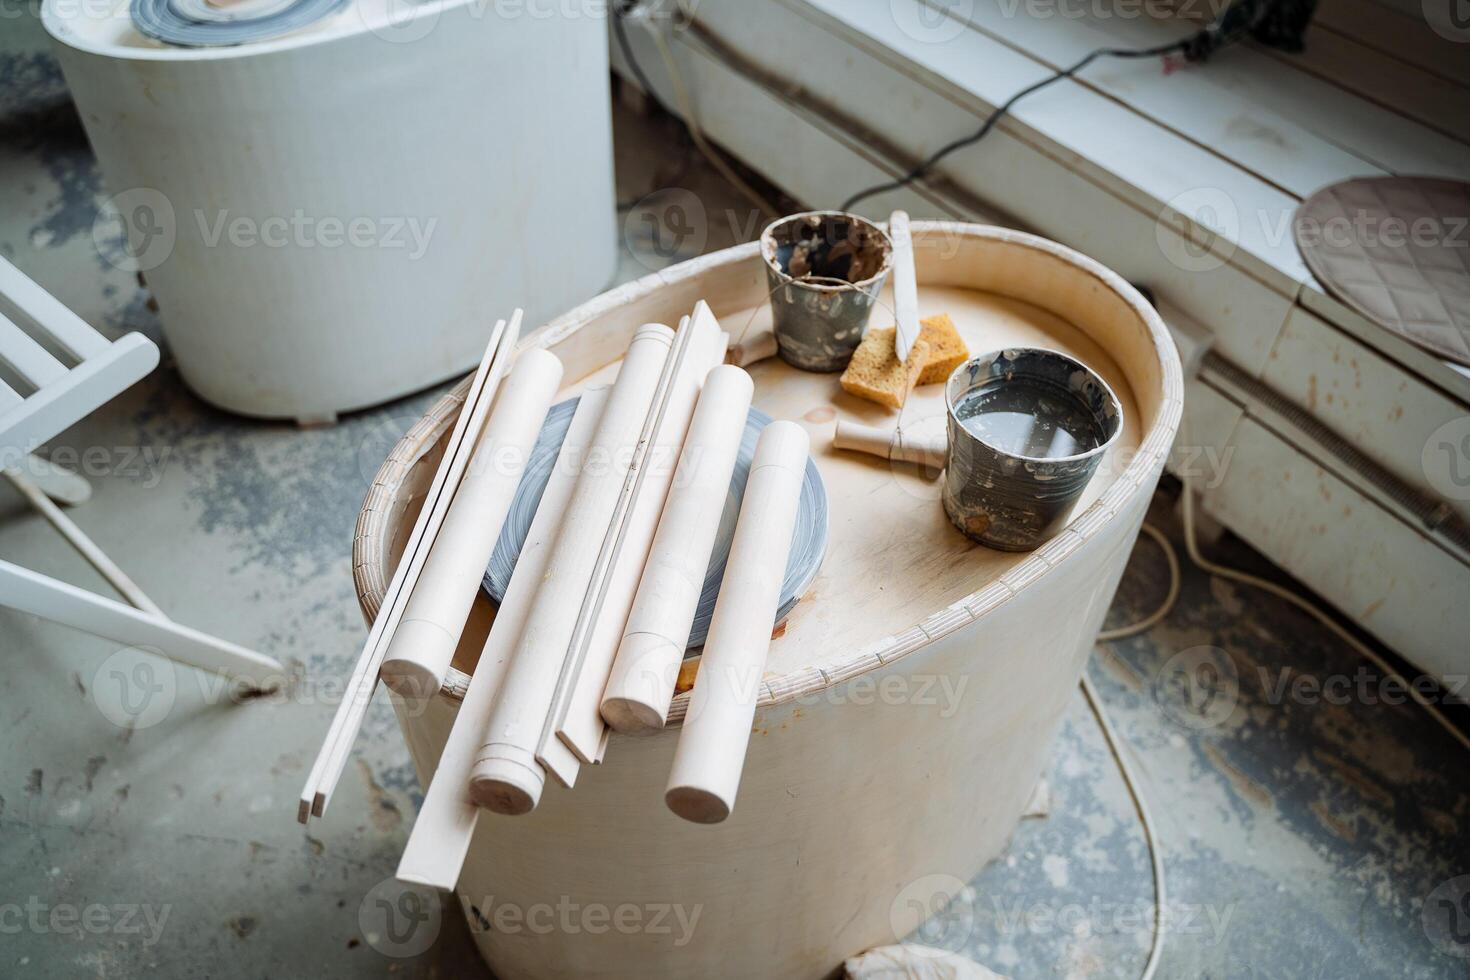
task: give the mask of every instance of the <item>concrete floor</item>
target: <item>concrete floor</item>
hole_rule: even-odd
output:
[[[372,927],[372,890],[391,875],[421,794],[387,704],[376,704],[329,818],[305,833],[294,821],[295,797],[334,707],[332,680],[343,677],[364,635],[348,562],[354,521],[370,477],[390,445],[436,396],[432,391],[313,430],[243,421],[217,412],[190,395],[166,360],[163,369],[52,444],[51,451],[103,446],[106,463],[93,469],[94,497],[72,515],[164,607],[188,623],[278,656],[296,676],[285,694],[230,705],[187,670],[161,674],[176,690],[167,714],[129,724],[113,693],[116,645],[0,609],[0,720],[7,762],[0,775],[0,975],[7,976],[473,976],[482,970],[458,907],[446,902],[436,942],[406,959]],[[1435,925],[1441,901],[1470,902],[1470,803],[1463,750],[1413,707],[1278,696],[1279,680],[1356,676],[1361,664],[1313,622],[1278,602],[1186,570],[1180,606],[1160,628],[1100,652],[1089,669],[1122,733],[1134,749],[1168,862],[1170,932],[1160,977],[1464,977],[1470,969],[1470,946]],[[1071,705],[1048,772],[1049,815],[1021,823],[1009,850],[913,939],[955,950],[1013,977],[1136,977],[1148,945],[1151,892],[1146,847],[1116,771],[1080,694]],[[92,239],[102,183],[35,25],[21,19],[0,37],[0,252],[109,335],[135,329],[160,337],[146,294]],[[668,122],[618,113],[619,193],[634,201],[648,189],[677,182],[711,215],[749,210],[709,167],[666,151],[682,144]],[[101,592],[100,579],[12,496],[0,495],[0,556]],[[654,234],[637,207],[627,212],[621,280],[744,236],[739,223],[710,221],[708,234],[678,241]],[[1155,605],[1167,582],[1162,557],[1145,541],[1127,572],[1109,623],[1132,622]],[[1240,680],[1234,700],[1196,703],[1175,680],[1200,647],[1215,647]],[[1263,569],[1260,558],[1228,537],[1216,550],[1222,560]],[[1179,539],[1162,493],[1156,518]]]

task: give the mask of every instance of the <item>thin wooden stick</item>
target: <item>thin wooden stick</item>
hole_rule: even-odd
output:
[[[302,791],[298,809],[298,822],[306,823],[310,815],[322,816],[347,760],[376,687],[382,655],[401,615],[409,592],[420,571],[435,530],[442,521],[454,488],[463,472],[490,403],[486,393],[501,376],[518,340],[523,311],[517,309],[509,322],[498,320],[447,443],[445,452],[366,641],[346,687],[344,695]]]

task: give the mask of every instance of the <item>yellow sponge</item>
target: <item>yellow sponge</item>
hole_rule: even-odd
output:
[[[852,394],[894,409],[899,409],[914,386],[930,355],[930,345],[922,336],[913,344],[906,362],[899,363],[894,349],[895,327],[869,329],[839,380],[843,389]]]
[[[945,382],[953,371],[969,357],[969,352],[955,325],[946,313],[922,319],[919,339],[929,344],[929,353],[916,384],[923,385]]]

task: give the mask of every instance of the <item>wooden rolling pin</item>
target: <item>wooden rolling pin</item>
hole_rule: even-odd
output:
[[[484,430],[435,540],[380,668],[380,679],[398,694],[416,699],[432,696],[439,691],[532,450],[564,374],[560,360],[542,348],[522,352],[495,401]]]
[[[616,654],[600,706],[603,719],[616,731],[629,732],[664,726],[710,560],[753,393],[751,376],[738,366],[721,365],[709,373],[693,417],[676,472]]]
[[[469,794],[477,804],[499,814],[527,813],[538,804],[547,774],[536,755],[584,598],[629,468],[633,450],[641,432],[670,349],[673,333],[666,325],[646,324],[635,333],[609,396],[520,637],[515,648],[470,775]]]
[[[600,713],[600,703],[669,495],[677,475],[677,463],[691,427],[693,414],[706,380],[723,360],[728,340],[706,304],[700,300],[686,327],[691,333],[681,362],[672,366],[667,403],[650,432],[650,445],[642,466],[641,482],[629,513],[596,618],[589,634],[579,677],[555,734],[583,763],[597,762],[607,740],[607,726]]]
[[[832,443],[834,448],[861,452],[889,459],[914,463],[940,469],[945,468],[947,456],[947,444],[942,432],[938,438],[901,434],[896,430],[870,426],[838,420]]]
[[[793,536],[809,446],[807,432],[793,422],[777,421],[766,427],[757,444],[723,580],[672,767],[665,798],[672,812],[695,823],[718,823],[733,812]]]
[[[502,600],[433,775],[397,870],[398,879],[450,891],[457,882],[481,812],[467,794],[470,772],[491,717],[497,693],[545,571],[546,562],[576,483],[576,474],[593,439],[609,389],[593,388],[582,393]]]

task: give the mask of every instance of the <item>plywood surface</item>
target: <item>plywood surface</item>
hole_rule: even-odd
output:
[[[999,552],[975,544],[953,529],[942,509],[939,476],[912,466],[830,448],[831,436],[838,417],[875,425],[893,425],[899,415],[841,391],[837,374],[814,374],[795,370],[776,358],[750,367],[756,385],[755,406],[775,417],[802,423],[812,440],[812,457],[824,478],[830,509],[829,549],[821,572],[772,645],[766,671],[773,674],[839,661],[961,599],[1018,565],[1028,555]],[[919,290],[920,317],[949,312],[973,353],[1014,345],[1047,346],[1075,356],[1099,372],[1117,392],[1125,412],[1124,432],[1084,495],[1079,511],[1102,494],[1140,443],[1141,419],[1124,374],[1097,342],[1063,319],[1032,305],[992,294],[930,285]],[[944,429],[943,385],[917,388],[904,413],[905,429]],[[770,306],[715,309],[723,327],[733,336],[770,329]],[[565,388],[562,398],[615,377],[618,364],[611,364]],[[885,290],[871,326],[890,326],[891,294]]]

